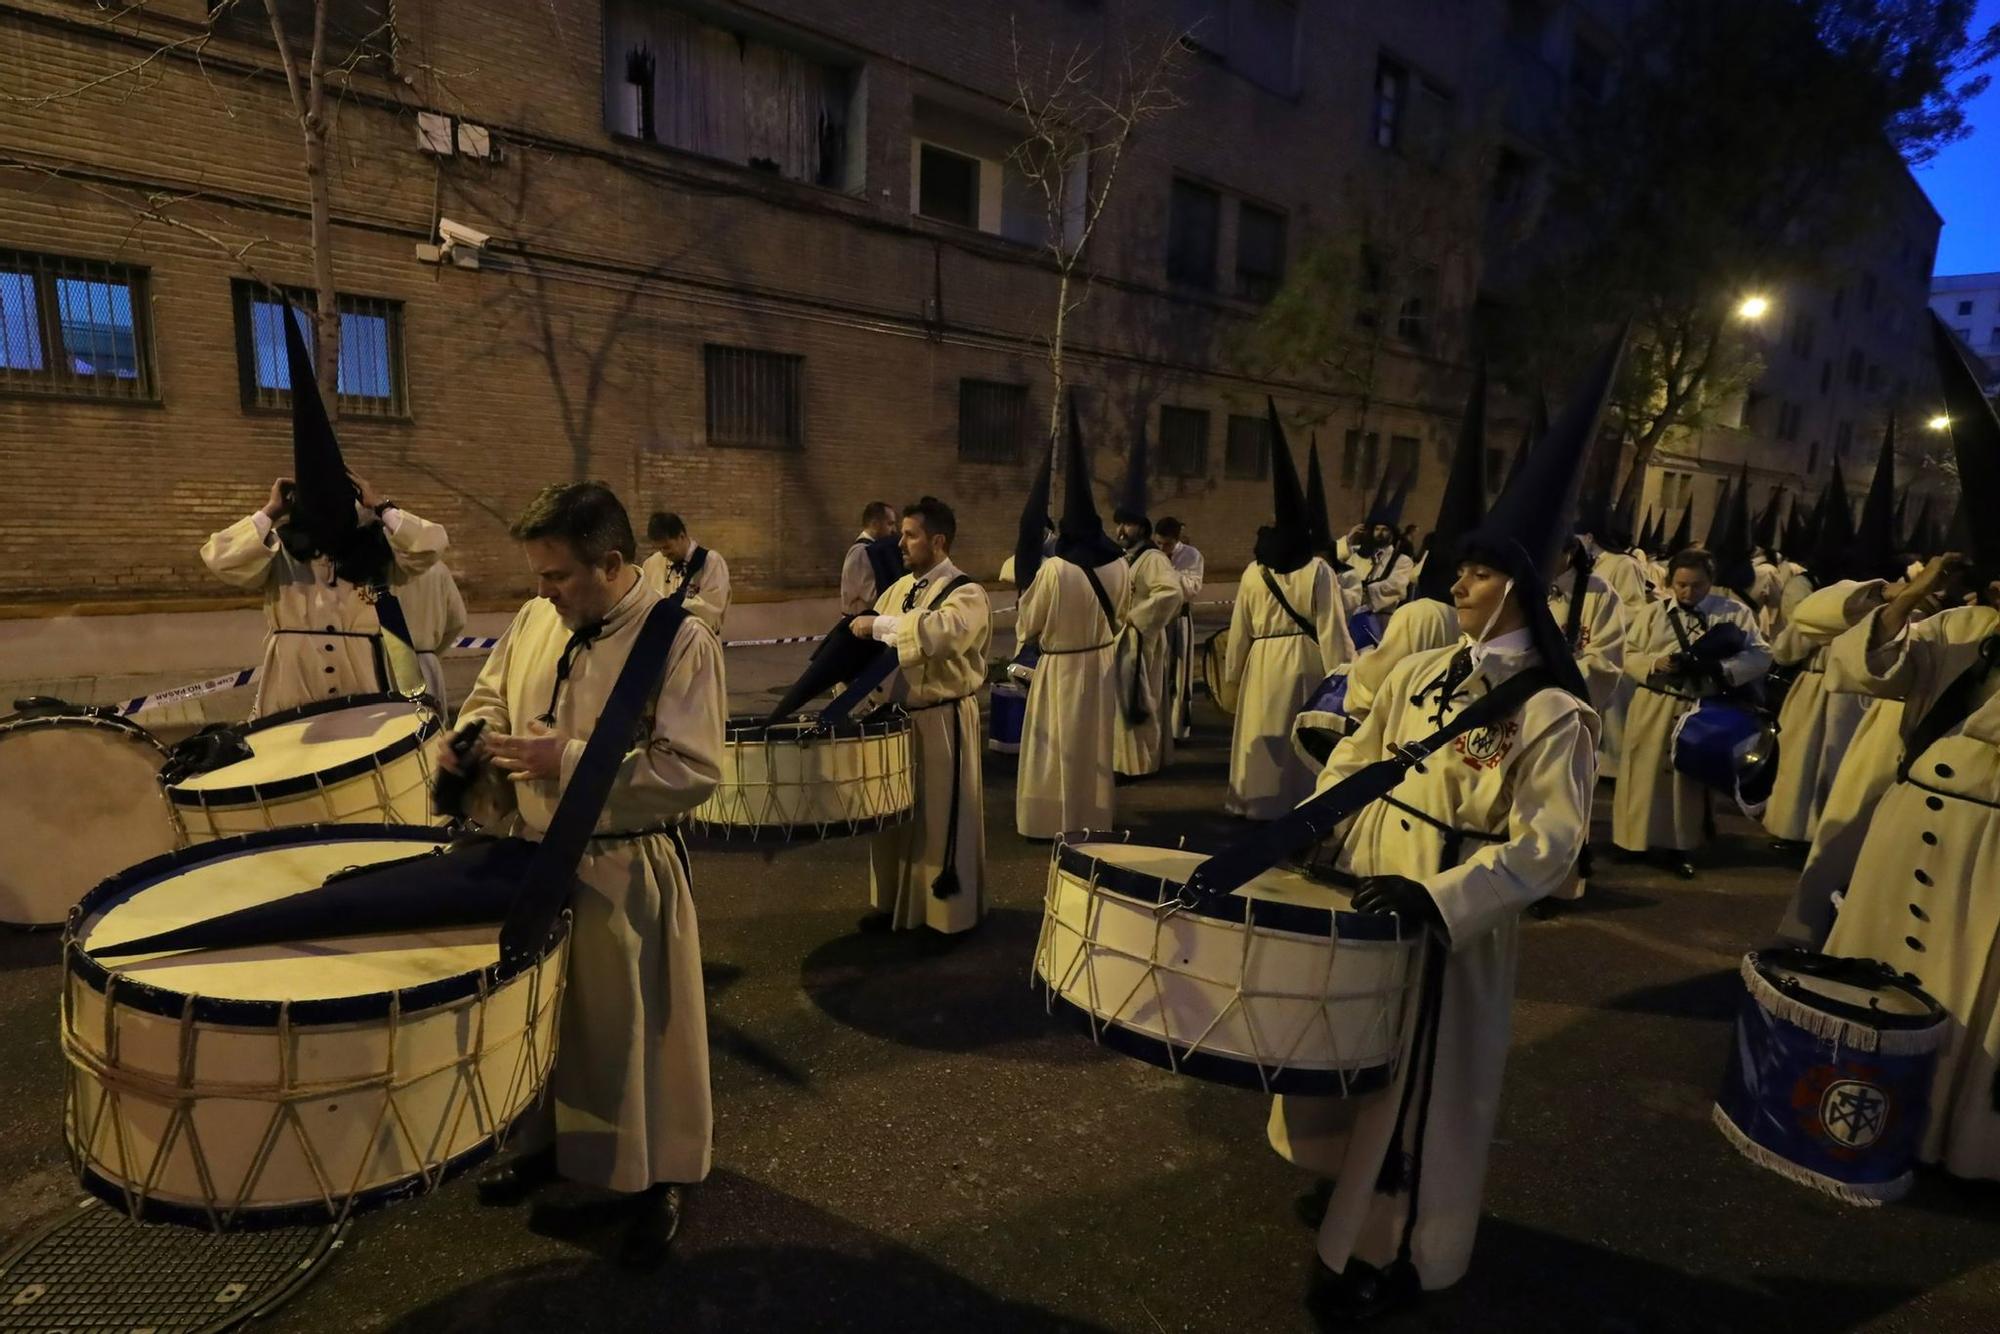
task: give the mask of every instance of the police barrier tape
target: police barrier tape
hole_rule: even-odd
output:
[[[133,698],[118,704],[115,708],[122,717],[197,699],[250,684],[257,676],[259,668],[247,668],[237,672],[183,685]],[[807,635],[721,641],[724,649],[820,643],[826,635]],[[491,652],[499,642],[499,637],[468,637],[455,639],[444,651],[480,654]],[[1233,599],[1217,599],[1193,603],[1197,607],[1230,606]],[[1002,613],[1014,609],[1003,608]]]

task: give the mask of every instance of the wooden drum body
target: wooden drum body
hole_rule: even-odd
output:
[[[131,868],[88,894],[66,932],[61,1027],[66,1066],[65,1134],[73,1165],[86,1189],[137,1218],[222,1229],[321,1222],[431,1189],[488,1154],[517,1118],[540,1099],[554,1058],[568,939],[566,931],[534,967],[500,978],[496,928],[459,928],[98,960],[91,950],[316,887],[333,871],[416,855],[442,844],[441,831],[413,827],[320,826],[274,831],[206,844]]]
[[[1054,847],[1035,968],[1051,1008],[1081,1018],[1099,1043],[1193,1078],[1279,1093],[1348,1097],[1378,1091],[1393,1082],[1415,1005],[1422,936],[1401,934],[1394,916],[1351,912],[1348,891],[1287,870],[1269,871],[1235,894],[1195,909],[1175,909],[1174,898],[1202,857],[1190,851],[1132,843],[1126,835],[1066,834]]]
[[[440,731],[440,721],[427,705],[398,694],[340,697],[277,713],[251,723],[244,734],[253,756],[168,785],[167,790],[190,843],[310,823],[431,824],[429,742]]]
[[[820,839],[871,833],[909,820],[914,806],[911,719],[898,711],[886,717],[826,726],[805,719],[771,724],[756,720],[736,719],[727,726],[720,786],[690,817],[692,831],[713,838],[779,841]]]
[[[180,847],[180,832],[158,777],[166,752],[147,730],[122,719],[80,713],[17,718],[0,723],[0,924],[52,927],[62,924],[74,904],[103,879],[132,865]]]

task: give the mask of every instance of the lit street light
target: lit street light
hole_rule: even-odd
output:
[[[1949,427],[1950,419],[1947,415],[1939,414],[1929,418],[1926,423],[1927,428],[1934,431],[1943,431]]]
[[[1743,298],[1736,311],[1740,318],[1750,321],[1760,320],[1769,310],[1770,302],[1764,295],[1751,295]]]

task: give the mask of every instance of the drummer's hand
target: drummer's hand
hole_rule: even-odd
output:
[[[350,471],[348,477],[358,490],[360,505],[371,512],[386,499],[367,479]]]
[[[495,767],[515,781],[560,781],[562,760],[568,740],[557,732],[523,737],[489,734],[485,741]]]
[[[872,613],[864,613],[856,616],[851,619],[848,626],[849,632],[854,638],[866,640],[872,638],[874,624],[877,616]]]
[[[291,478],[281,476],[274,480],[269,496],[261,512],[274,521],[284,517],[289,508],[285,491],[294,484]]]
[[[1392,913],[1413,924],[1427,924],[1443,930],[1445,926],[1440,910],[1427,889],[1417,881],[1397,875],[1376,875],[1363,878],[1353,900],[1355,910],[1368,913]]]
[[[440,735],[434,746],[434,760],[440,770],[466,776],[491,757],[486,738],[483,733],[462,767],[453,748],[456,732],[447,732]]]

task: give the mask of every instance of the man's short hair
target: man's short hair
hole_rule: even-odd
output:
[[[529,503],[509,531],[519,541],[554,538],[566,541],[580,561],[597,565],[609,552],[618,551],[628,563],[636,558],[636,541],[627,511],[609,486],[599,481],[551,484],[538,493]]]
[[[685,523],[678,514],[666,511],[654,511],[649,518],[647,526],[648,540],[656,542],[683,537],[687,531]]]
[[[955,515],[950,506],[933,496],[924,496],[914,503],[905,507],[902,513],[903,517],[917,517],[922,523],[927,535],[945,538],[948,549],[955,537],[956,529]]]
[[[896,516],[894,508],[886,501],[877,500],[867,503],[862,514],[861,525],[865,528],[879,521],[893,522]]]
[[[1716,568],[1713,556],[1704,549],[1691,547],[1676,554],[1669,563],[1668,572],[1669,582],[1678,570],[1689,569],[1698,571],[1712,584],[1716,578]]]
[[[1175,517],[1167,516],[1158,521],[1155,525],[1155,532],[1159,535],[1173,541],[1179,541],[1184,531],[1182,521]]]

